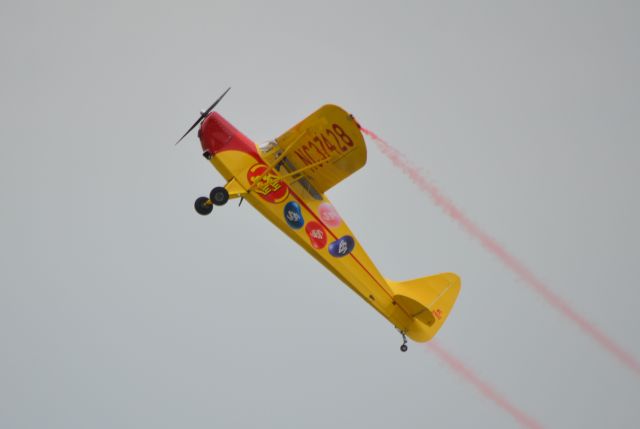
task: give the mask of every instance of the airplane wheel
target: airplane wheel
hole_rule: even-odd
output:
[[[407,345],[403,345],[405,344],[401,345],[400,349],[402,352],[406,352],[408,349]]]
[[[201,215],[207,215],[211,213],[213,209],[213,205],[210,203],[208,198],[206,197],[200,197],[195,200],[194,206],[195,210]]]
[[[229,199],[229,194],[227,190],[223,187],[215,187],[210,194],[210,199],[215,205],[220,206],[226,204]]]

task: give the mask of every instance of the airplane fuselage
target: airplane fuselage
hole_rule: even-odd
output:
[[[259,147],[235,128],[215,111],[207,117],[202,124],[199,134],[203,150],[214,166],[228,182],[233,181],[247,192],[243,196],[249,203],[372,306],[398,329],[405,333],[414,321],[413,317],[394,300],[393,293],[352,232],[325,195],[314,192],[302,181],[292,178],[280,178],[284,175],[274,168],[270,170]]]

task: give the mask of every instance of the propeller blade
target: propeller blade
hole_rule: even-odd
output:
[[[206,111],[202,112],[201,113],[200,117],[195,122],[187,131],[175,144],[176,145],[180,143],[202,120],[211,112],[222,99],[228,92],[231,88],[230,86]]]
[[[203,116],[201,116],[187,131],[175,144],[176,145],[180,143],[196,126],[200,123],[203,118]]]

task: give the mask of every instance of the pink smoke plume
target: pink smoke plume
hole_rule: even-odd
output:
[[[495,240],[474,223],[443,194],[437,186],[427,180],[416,167],[411,164],[402,154],[370,130],[361,127],[362,132],[371,137],[375,142],[380,150],[418,186],[423,192],[427,193],[436,204],[441,207],[446,214],[460,224],[471,236],[475,238],[489,251],[498,257],[503,264],[517,275],[532,289],[536,292],[549,304],[574,323],[581,329],[632,371],[640,376],[640,363],[584,317],[571,308],[568,303],[556,294]]]
[[[489,399],[509,414],[520,424],[525,428],[534,429],[543,429],[539,423],[512,404],[503,396],[493,389],[490,385],[479,378],[475,373],[442,347],[435,339],[426,344],[428,348],[433,352],[453,370],[465,380],[478,389],[483,396]]]

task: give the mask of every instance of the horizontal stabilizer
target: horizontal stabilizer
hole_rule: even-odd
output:
[[[395,302],[413,318],[413,323],[407,328],[405,334],[415,341],[422,342],[430,340],[438,331],[448,316],[455,302],[460,290],[460,279],[456,274],[450,273],[441,274],[400,282],[396,282],[386,279],[393,293]]]

